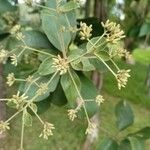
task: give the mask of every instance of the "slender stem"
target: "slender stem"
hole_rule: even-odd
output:
[[[58,72],[59,71],[55,72],[51,78],[48,82],[47,84],[50,84],[51,82],[57,74]]]
[[[36,78],[35,80],[32,80],[34,81],[30,83],[26,90],[24,94],[26,94],[32,85],[32,84],[36,82],[40,77]]]
[[[99,60],[103,62],[103,63],[109,70],[116,78],[116,74],[114,72],[108,65],[99,55],[95,54],[95,55]]]
[[[7,120],[6,119],[6,123],[10,121],[22,111],[21,109],[20,111],[18,111]]]
[[[10,99],[0,99],[0,101],[8,101],[12,99]]]
[[[43,8],[51,11],[55,11],[56,13],[56,10],[55,9],[44,6],[43,5],[35,4],[37,6],[41,8]]]
[[[84,101],[81,95],[77,86],[71,73],[69,69],[68,72],[71,78],[77,92],[79,97],[83,102],[83,107],[87,120],[89,124],[90,122],[90,121],[86,108],[84,104]]]
[[[70,63],[81,58],[89,53],[90,52],[87,52],[83,54],[78,57],[73,59],[67,62]]]
[[[106,35],[106,32],[104,32],[100,37],[94,44],[88,39],[88,42],[89,40],[91,45],[92,43],[92,46],[89,51],[91,51],[91,49],[95,47],[98,42]]]
[[[26,45],[26,46],[23,47],[26,48],[32,51],[33,51],[43,54],[53,57],[57,57],[56,56],[46,52],[38,50],[38,49],[33,48]]]
[[[95,100],[91,99],[88,99],[83,101],[87,102],[93,102]]]
[[[24,79],[15,78],[15,81],[19,81],[26,82],[26,80]]]
[[[23,110],[22,121],[22,125],[21,132],[21,136],[20,149],[22,150],[23,148],[24,135],[24,127],[25,129],[24,118],[23,120],[24,116],[24,112]]]
[[[31,106],[29,106],[30,108],[37,117],[42,124],[44,124],[44,122],[40,117],[34,110]]]
[[[114,61],[110,58],[110,60],[119,72],[120,69]]]

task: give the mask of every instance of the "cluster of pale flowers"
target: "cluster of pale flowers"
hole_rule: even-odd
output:
[[[59,73],[60,71],[60,75],[65,74],[69,68],[69,65],[66,59],[65,58],[61,58],[60,54],[59,56],[58,54],[57,58],[52,58],[53,60],[53,66],[51,67],[55,68]]]
[[[36,104],[33,103],[34,98],[35,98],[41,95],[45,94],[46,91],[47,93],[48,87],[47,83],[43,83],[39,84],[35,81],[39,79],[38,78],[34,79],[33,76],[29,76],[25,79],[19,79],[14,76],[14,73],[9,73],[7,77],[7,82],[8,86],[12,86],[15,82],[16,81],[21,81],[29,83],[29,87],[33,84],[37,85],[39,88],[36,93],[35,97],[31,99],[28,99],[28,96],[26,95],[27,89],[26,92],[23,94],[19,91],[10,98],[4,99],[0,99],[0,101],[6,101],[8,105],[9,105],[17,110],[18,110],[14,115],[7,120],[5,121],[1,121],[0,124],[0,134],[1,134],[7,130],[11,129],[10,128],[9,125],[9,121],[19,114],[19,113],[24,111],[27,110],[28,106],[39,119],[41,122],[43,126],[43,130],[39,136],[39,137],[43,137],[44,139],[48,139],[49,136],[53,135],[52,130],[55,129],[53,124],[46,122],[42,121],[42,120],[37,113],[37,109],[35,112],[35,108],[36,110],[37,108]]]
[[[94,102],[95,101],[99,107],[102,103],[104,103],[105,100],[102,95],[97,95],[97,97],[96,97],[94,101],[94,99],[90,100],[88,100],[78,99],[78,103],[76,104],[78,104],[76,108],[74,109],[69,109],[68,112],[69,119],[72,121],[74,121],[75,118],[77,118],[77,113],[81,110],[82,106],[84,109],[85,105],[85,102],[92,101]],[[87,120],[88,122],[88,126],[85,132],[87,134],[92,134],[94,132],[95,128],[97,128],[96,124],[91,121],[90,121],[89,117]]]
[[[121,87],[125,87],[127,83],[128,79],[130,76],[129,74],[130,70],[120,69],[119,68],[115,63],[112,58],[116,56],[120,57],[126,57],[124,58],[129,59],[131,56],[131,54],[125,49],[121,47],[117,47],[114,51],[114,48],[112,52],[111,48],[108,53],[110,57],[110,59],[113,63],[115,66],[117,70],[117,73],[114,72],[103,59],[98,56],[98,60],[99,58],[113,74],[117,80],[118,84],[118,88],[121,89]],[[108,44],[114,46],[116,44],[120,45],[118,43],[121,39],[125,37],[124,32],[125,31],[121,30],[120,25],[115,23],[116,22],[110,22],[110,20],[107,20],[105,23],[101,23],[104,28],[104,33],[100,38],[106,37],[105,38]],[[89,38],[93,35],[91,34],[92,30],[92,25],[88,26],[86,23],[82,23],[81,21],[80,26],[80,30],[79,35],[81,36],[81,40],[88,40],[93,47],[95,46],[95,43],[92,43]]]

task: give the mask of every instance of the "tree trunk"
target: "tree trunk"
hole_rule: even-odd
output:
[[[85,9],[85,18],[88,18],[90,16],[90,12],[91,0],[87,0],[86,2]]]
[[[106,2],[108,1],[104,0],[95,0],[94,7],[94,16],[100,19],[100,20],[105,22],[106,20],[106,9],[107,11],[106,6]]]

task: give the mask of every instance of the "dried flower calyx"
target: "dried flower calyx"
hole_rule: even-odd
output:
[[[88,24],[80,22],[80,30],[79,34],[81,38],[79,39],[84,40],[90,39],[89,38],[93,35],[91,34],[92,30],[92,25],[88,26],[86,25]]]

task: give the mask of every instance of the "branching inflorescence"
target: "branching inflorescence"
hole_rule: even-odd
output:
[[[69,103],[72,101],[68,95],[68,90],[74,89],[72,98],[74,104],[70,103],[72,108],[68,110],[68,115],[70,120],[73,121],[77,118],[78,112],[83,109],[87,120],[87,125],[86,134],[91,134],[96,127],[96,125],[91,122],[85,103],[93,102],[99,106],[105,101],[102,95],[97,94],[91,99],[87,99],[83,96],[81,91],[82,87],[80,81],[80,77],[75,71],[89,71],[96,70],[96,66],[92,64],[91,60],[97,60],[103,63],[107,68],[114,76],[118,84],[119,90],[127,84],[128,79],[130,70],[120,69],[116,64],[113,59],[115,57],[123,57],[128,58],[130,55],[126,50],[121,47],[116,46],[116,49],[112,49],[111,46],[113,47],[118,44],[121,39],[125,37],[124,33],[116,23],[107,21],[101,25],[104,27],[104,33],[100,36],[92,39],[92,25],[89,26],[85,23],[81,22],[78,30],[75,22],[74,27],[69,20],[68,13],[73,11],[78,5],[78,1],[73,1],[66,3],[61,3],[61,1],[55,0],[49,0],[53,3],[57,3],[56,8],[46,6],[36,5],[44,9],[43,14],[43,29],[45,33],[54,46],[58,49],[56,54],[40,49],[30,46],[26,43],[25,36],[22,32],[21,26],[19,25],[14,26],[10,32],[11,36],[15,37],[21,43],[19,46],[19,53],[17,48],[10,51],[1,48],[0,57],[0,62],[4,64],[6,63],[9,57],[12,65],[17,66],[24,55],[30,53],[28,52],[42,55],[44,58],[42,62],[35,73],[25,78],[16,78],[13,72],[7,75],[7,82],[8,86],[12,86],[16,82],[20,82],[24,85],[23,90],[18,90],[17,94],[15,94],[10,98],[0,99],[0,101],[6,101],[7,104],[17,110],[15,114],[5,121],[0,121],[0,134],[10,129],[9,124],[10,121],[19,114],[22,113],[22,128],[20,149],[23,149],[23,140],[24,130],[25,126],[32,126],[32,117],[28,110],[30,109],[35,115],[39,120],[43,126],[43,130],[39,135],[39,137],[42,137],[47,140],[49,136],[53,135],[53,131],[55,128],[53,124],[42,120],[38,113],[38,108],[36,104],[37,101],[40,101],[49,96],[52,91],[54,93],[60,78],[61,85],[67,98]],[[49,33],[44,22],[46,17],[58,17],[57,19],[59,20],[58,14],[63,16],[66,20],[66,27],[62,29],[62,25],[56,25],[56,28],[60,31],[56,31],[59,33]],[[69,46],[74,36],[74,33],[79,31],[80,40],[87,40],[86,47],[82,48],[78,48],[72,51]],[[114,66],[115,70],[112,69],[107,62],[108,59]],[[32,94],[28,94],[32,87],[34,87],[34,90]],[[57,42],[53,41],[52,36],[57,37]],[[105,59],[103,56],[104,51],[107,57],[107,61]],[[27,4],[32,4],[32,1],[28,0]],[[69,7],[69,4],[74,4],[73,7]],[[69,36],[71,38],[68,40]]]

